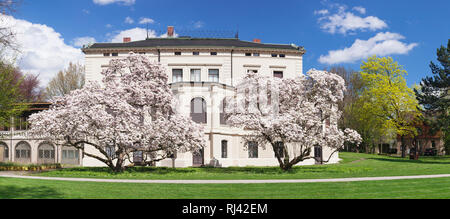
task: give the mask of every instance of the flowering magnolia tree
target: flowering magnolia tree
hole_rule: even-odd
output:
[[[244,129],[247,133],[244,137],[248,145],[251,141],[263,147],[271,146],[280,165],[283,170],[289,170],[295,165],[303,161],[314,158],[312,151],[313,147],[327,147],[333,150],[329,158],[324,162],[329,162],[333,154],[343,147],[345,142],[359,144],[362,140],[360,136],[356,131],[348,129],[343,131],[338,129],[337,122],[341,115],[337,106],[338,102],[343,100],[345,89],[345,82],[340,76],[330,73],[313,69],[304,76],[293,79],[282,79],[262,76],[257,73],[248,73],[245,77],[237,86],[237,92],[235,96],[226,99],[225,114],[229,125]]]
[[[103,78],[102,84],[93,82],[88,84],[83,88],[72,92],[64,97],[55,99],[51,109],[30,116],[31,133],[44,137],[58,144],[74,147],[83,151],[84,155],[98,160],[104,163],[114,171],[119,172],[124,170],[124,164],[128,160],[132,163],[137,161],[142,164],[149,164],[168,158],[176,152],[196,151],[205,145],[202,126],[195,123],[189,118],[178,114],[174,111],[175,100],[168,83],[168,77],[161,65],[149,61],[145,56],[137,55],[131,53],[127,58],[110,60],[109,68],[102,72]],[[86,146],[95,147],[95,153],[87,153]]]

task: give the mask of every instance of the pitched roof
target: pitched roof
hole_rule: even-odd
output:
[[[91,49],[109,49],[132,48],[137,48],[178,47],[222,47],[249,48],[272,49],[278,49],[298,51],[304,51],[304,47],[299,47],[295,45],[279,44],[267,44],[250,42],[246,41],[242,41],[238,39],[230,39],[208,38],[152,38],[140,41],[136,41],[125,43],[96,43],[88,47],[83,48],[83,51]]]

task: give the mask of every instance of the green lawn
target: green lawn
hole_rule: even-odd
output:
[[[413,161],[406,159],[384,156],[364,154],[346,153],[341,153],[340,156],[343,160],[340,164],[317,166],[304,166],[296,167],[291,171],[286,173],[282,171],[277,167],[250,167],[240,168],[236,167],[228,168],[181,168],[177,169],[167,168],[132,168],[123,173],[119,174],[110,173],[107,168],[76,168],[40,173],[35,175],[54,177],[103,178],[130,179],[309,179],[332,178],[366,177],[375,176],[395,176],[418,175],[441,174],[450,174],[450,157],[423,157],[417,161]]]
[[[110,183],[76,182],[47,181],[39,180],[0,178],[0,199],[44,199],[48,198],[65,199],[145,199],[351,199],[384,199],[391,198],[396,199],[423,198],[427,199],[436,198],[450,199],[450,178],[423,179],[417,180],[378,181],[364,182],[284,184],[246,184],[188,185],[160,184],[130,184]]]

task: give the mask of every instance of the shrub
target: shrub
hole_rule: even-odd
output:
[[[62,168],[61,164],[38,164],[40,165],[33,164],[25,165],[13,163],[0,163],[0,171],[40,171],[54,169],[60,169]]]

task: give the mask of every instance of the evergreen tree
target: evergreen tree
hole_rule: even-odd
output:
[[[437,60],[439,61],[440,65],[431,62],[430,66],[433,76],[434,77],[427,77],[422,81],[420,90],[414,89],[419,102],[423,107],[423,111],[427,117],[426,120],[428,124],[430,124],[435,131],[441,130],[444,135],[447,155],[450,151],[450,118],[449,114],[450,108],[450,38],[448,41],[447,49],[443,46],[437,50]]]

